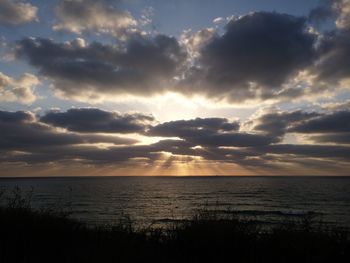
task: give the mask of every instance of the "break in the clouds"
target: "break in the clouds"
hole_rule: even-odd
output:
[[[29,104],[33,103],[36,99],[36,95],[34,93],[34,89],[40,82],[38,78],[34,75],[27,73],[23,74],[19,79],[15,79],[0,72],[0,101],[14,102],[18,102],[24,104]]]
[[[52,28],[59,31],[63,30],[79,34],[86,33],[84,32],[103,34],[109,34],[119,38],[123,38],[135,27],[137,23],[130,13],[122,10],[115,6],[110,2],[102,0],[61,0],[55,10],[55,13],[57,18],[57,22]]]
[[[37,16],[38,8],[27,1],[13,0],[0,0],[0,26],[1,24],[8,25],[16,25],[28,23],[34,21],[38,19]]]

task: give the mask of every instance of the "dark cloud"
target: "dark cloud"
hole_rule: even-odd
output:
[[[350,143],[349,137],[350,133],[350,112],[346,110],[337,111],[329,113],[307,112],[297,110],[299,111],[287,112],[272,112],[263,114],[255,119],[248,122],[247,124],[251,126],[254,131],[262,132],[273,137],[282,139],[287,133],[296,133],[305,135],[311,141],[322,144],[325,143],[346,144]],[[341,104],[336,106],[341,107]]]
[[[30,64],[38,68],[42,74],[52,79],[56,90],[63,96],[78,99],[96,99],[111,94],[115,95],[130,94],[143,96],[168,91],[180,92],[188,95],[201,94],[217,98],[240,102],[249,99],[267,99],[275,97],[287,97],[298,96],[303,92],[299,89],[281,87],[301,70],[311,65],[315,54],[313,46],[315,42],[315,36],[307,31],[305,18],[283,14],[263,12],[257,12],[230,21],[226,26],[226,30],[223,35],[213,34],[201,46],[191,68],[185,62],[188,55],[175,38],[162,35],[157,35],[153,37],[136,34],[130,35],[126,42],[118,45],[106,45],[96,42],[86,45],[82,39],[66,43],[56,43],[47,39],[25,39],[18,42],[17,55],[28,60]]]
[[[34,121],[35,119],[34,115],[32,113],[23,111],[12,112],[6,111],[0,111],[0,120],[2,124],[6,124],[6,123],[10,124],[15,123],[21,123]]]
[[[309,20],[311,23],[315,23],[317,25],[323,23],[329,19],[337,17],[336,16],[336,12],[333,7],[332,9],[332,5],[334,2],[334,0],[324,0],[319,2],[321,3],[316,7],[312,9],[309,13]]]
[[[187,37],[187,41],[180,42],[176,38],[163,35],[144,35],[136,31],[114,45],[103,44],[98,42],[87,44],[80,38],[72,42],[58,43],[48,39],[28,38],[18,41],[16,51],[17,57],[25,59],[40,71],[41,75],[48,77],[52,80],[56,94],[68,98],[85,101],[94,101],[110,99],[112,95],[120,96],[130,94],[144,97],[169,91],[181,93],[189,96],[200,94],[213,99],[226,100],[231,102],[242,103],[248,100],[279,100],[294,99],[304,95],[312,96],[317,89],[325,90],[337,87],[341,81],[350,77],[350,30],[348,1],[338,0],[332,3],[328,1],[310,12],[309,18],[271,12],[256,12],[229,20],[222,35],[213,29],[204,29]],[[310,30],[308,22],[320,20],[331,15],[335,18],[336,26],[333,30],[317,34]],[[89,1],[62,1],[61,5],[81,5]],[[95,4],[91,10],[87,7],[88,17],[92,20]],[[107,12],[112,11],[100,6],[102,2],[96,2],[96,6]],[[79,25],[85,24],[78,19]]]
[[[326,143],[345,144],[350,144],[350,132],[345,132],[343,133],[331,133],[320,135],[310,136],[310,139],[315,142],[318,143]]]
[[[269,144],[276,141],[274,138],[267,136],[243,133],[238,132],[239,127],[239,123],[235,122],[230,122],[224,118],[198,118],[191,120],[184,120],[168,122],[160,124],[149,129],[147,134],[152,136],[171,137],[178,137],[195,145],[206,146],[230,146],[243,147]]]
[[[158,125],[153,127],[149,130],[148,134],[153,136],[172,137],[192,137],[197,136],[202,134],[215,133],[220,131],[224,132],[231,131],[237,131],[239,128],[239,122],[231,122],[225,118],[197,118],[190,120],[182,120],[167,122]]]
[[[37,14],[38,8],[29,3],[25,1],[15,0],[0,0],[0,26],[1,24],[10,25],[17,25],[26,23],[31,22],[37,20]]]
[[[138,35],[134,35],[124,44],[112,46],[94,42],[86,46],[79,41],[75,41],[68,43],[56,43],[47,39],[36,39],[28,38],[18,42],[17,51],[17,55],[28,60],[30,64],[40,69],[40,73],[45,76],[50,77],[54,83],[55,89],[65,96],[78,99],[95,99],[102,95],[110,94],[114,95],[129,94],[149,96],[148,95],[163,91],[171,82],[178,72],[186,56],[176,39],[163,35],[158,35],[152,38]]]
[[[107,133],[143,133],[154,119],[152,116],[137,113],[131,114],[122,114],[115,112],[106,111],[95,108],[74,108],[66,111],[67,112],[52,111],[47,113],[39,119],[40,121],[55,126],[65,128],[70,131],[94,133],[96,132]]]
[[[263,132],[272,136],[280,137],[286,134],[290,126],[294,125],[299,122],[303,121],[319,116],[319,114],[315,112],[305,112],[298,110],[299,111],[287,112],[275,112],[267,113],[262,115],[258,118],[253,121],[253,128],[254,130]]]
[[[290,132],[307,133],[335,133],[350,132],[350,111],[339,111],[329,114],[325,114],[319,117],[304,121],[295,126],[289,130]]]
[[[254,149],[256,152],[274,154],[291,155],[295,155],[308,157],[319,158],[339,158],[343,159],[350,160],[350,147],[342,146],[318,145],[308,145],[278,144],[274,144],[276,145],[271,145],[260,147]]]
[[[278,137],[282,140],[285,135],[289,133],[295,133],[304,135],[304,137],[316,143],[322,144],[326,143],[341,144],[350,144],[350,112],[346,110],[340,110],[328,113],[314,112],[306,112],[298,110],[299,111],[287,112],[276,112],[266,113],[246,123],[255,131],[262,132],[271,136]],[[337,109],[338,108],[343,109],[343,104],[327,105],[331,109]]]
[[[332,31],[324,34],[318,50],[319,54],[319,58],[315,66],[312,71],[316,76],[319,82],[324,82],[329,85],[333,85],[338,84],[342,80],[350,77],[350,62],[348,58],[350,57],[350,27],[349,29],[339,30]]]
[[[105,165],[144,164],[151,164],[156,161],[163,161],[165,167],[178,160],[186,162],[197,158],[201,160],[237,164],[245,167],[266,168],[275,168],[284,164],[302,165],[308,163],[316,165],[315,160],[326,163],[347,162],[350,157],[350,147],[335,145],[306,145],[280,144],[282,131],[287,133],[292,132],[290,127],[297,127],[322,120],[332,124],[347,120],[343,112],[336,112],[331,116],[337,116],[337,121],[329,122],[330,115],[323,114],[315,115],[299,111],[276,114],[276,121],[282,121],[284,116],[283,126],[279,126],[274,123],[272,114],[260,117],[259,125],[254,126],[254,131],[262,134],[241,132],[239,122],[232,122],[223,118],[201,118],[168,122],[149,127],[145,133],[143,129],[137,129],[141,134],[149,136],[176,137],[180,139],[166,139],[152,144],[136,145],[134,140],[112,136],[103,136],[95,134],[110,128],[106,123],[116,121],[113,113],[95,109],[86,109],[82,108],[64,112],[51,112],[43,117],[55,121],[55,125],[72,129],[79,132],[68,132],[57,128],[50,123],[46,125],[32,113],[23,111],[13,112],[0,111],[0,163],[24,163],[28,165],[53,163]],[[305,133],[314,136],[324,136],[317,141],[321,143],[330,141],[348,144],[348,139],[342,135],[350,133],[338,128],[326,129],[318,124],[311,127],[318,133]],[[137,120],[145,118],[154,121],[148,116],[134,114]],[[100,147],[95,143],[109,143],[107,147]],[[335,139],[330,138],[335,134],[341,134]],[[87,120],[87,116],[91,116],[91,123]],[[103,125],[97,124],[100,118]],[[124,122],[128,123],[130,119],[126,118]],[[110,131],[115,133],[115,126]],[[109,120],[106,116],[114,116]],[[75,116],[77,123],[73,123]],[[261,125],[264,120],[266,125]],[[331,139],[325,140],[326,136]]]
[[[216,96],[230,96],[230,99],[236,101],[257,98],[270,98],[282,92],[282,85],[298,72],[312,63],[314,56],[314,48],[315,36],[307,31],[305,18],[283,14],[263,12],[256,12],[230,21],[226,26],[226,31],[223,35],[214,37],[201,49],[197,68],[192,68],[184,83],[189,92],[195,91]]]
[[[337,87],[341,81],[350,77],[350,63],[348,58],[350,55],[350,2],[347,0],[328,0],[322,2],[320,6],[310,12],[310,17],[314,16],[318,19],[327,18],[331,17],[335,23],[335,28],[326,32],[323,32],[319,39],[317,51],[317,58],[314,63],[314,66],[309,71],[317,77],[315,83],[316,86],[320,86],[324,85],[326,89],[333,86]]]
[[[57,131],[51,127],[37,121],[32,113],[20,111],[12,112],[0,111],[0,128],[1,132],[0,141],[0,147],[3,151],[5,149],[19,151],[32,151],[39,147],[45,148],[50,147],[66,145],[73,145],[93,143],[110,143],[119,145],[120,144],[128,144],[135,143],[137,140],[108,136],[104,136],[92,134],[87,135],[83,135],[75,133],[66,133]]]

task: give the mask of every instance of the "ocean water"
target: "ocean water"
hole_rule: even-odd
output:
[[[18,185],[25,193],[33,188],[32,206],[36,208],[45,207],[62,208],[71,210],[73,217],[92,224],[112,224],[127,216],[139,224],[155,224],[185,219],[190,217],[197,211],[202,209],[215,210],[222,214],[233,213],[241,217],[265,223],[276,223],[287,220],[299,218],[305,215],[310,215],[316,220],[321,220],[328,223],[350,226],[350,177],[91,177],[87,178],[81,177],[63,178],[7,178],[0,179],[0,189],[5,190],[5,194],[2,198],[2,203],[8,194]]]

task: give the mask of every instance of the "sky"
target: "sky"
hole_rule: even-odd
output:
[[[350,0],[219,0],[215,1],[201,0],[0,0],[0,176],[74,176],[141,175],[349,175],[350,166]]]

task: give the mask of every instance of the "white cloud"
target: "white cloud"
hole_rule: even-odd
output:
[[[336,21],[336,26],[339,28],[349,28],[350,26],[350,1],[348,0],[339,0],[334,2],[334,7],[337,11],[338,9],[339,15]]]
[[[39,85],[40,81],[37,77],[33,75],[28,73],[24,73],[19,79],[15,79],[0,72],[0,101],[12,102],[16,101],[20,103],[28,105],[32,103],[36,100],[36,95],[35,97],[34,90],[35,86]]]
[[[55,9],[58,22],[53,27],[54,30],[62,31],[67,31],[79,34],[86,32],[91,32],[101,34],[108,34],[117,37],[124,38],[128,32],[133,30],[137,23],[130,13],[126,11],[120,10],[114,6],[108,5],[106,1],[83,0],[62,0]]]
[[[218,17],[214,19],[213,18],[213,23],[216,24],[222,23],[226,20],[222,17]]]
[[[332,102],[321,104],[321,107],[326,110],[349,110],[350,108],[350,99],[347,100],[343,102]]]

